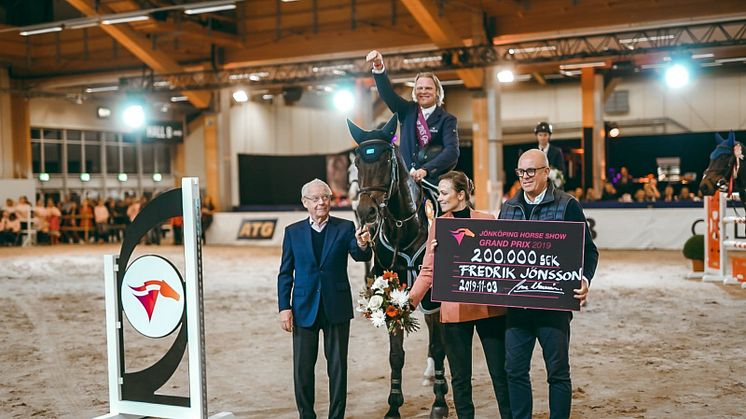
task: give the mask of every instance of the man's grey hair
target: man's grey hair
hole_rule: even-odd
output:
[[[316,178],[303,185],[301,192],[302,198],[308,196],[307,194],[310,188],[314,185],[319,185],[323,186],[325,190],[326,190],[328,195],[329,195],[333,194],[328,184],[325,182],[317,178]]]

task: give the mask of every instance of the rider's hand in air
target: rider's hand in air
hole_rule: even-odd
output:
[[[383,67],[383,60],[382,56],[380,52],[376,50],[372,50],[367,54],[366,59],[367,62],[372,62],[374,70],[381,70]]]

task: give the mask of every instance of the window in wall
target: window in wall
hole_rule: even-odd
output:
[[[62,173],[62,143],[52,143],[44,142],[43,146],[44,152],[45,171],[48,173]]]
[[[71,143],[69,141],[66,145],[67,153],[67,173],[81,173],[82,169],[82,147],[80,142],[75,142]]]
[[[57,140],[61,140],[62,138],[62,132],[61,130],[53,129],[45,129],[42,131],[43,137],[43,139],[48,140],[52,139]]]
[[[156,155],[158,151],[156,146],[152,144],[142,144],[142,160],[143,166],[142,170],[144,174],[151,174],[156,172],[155,167]]]
[[[86,163],[85,168],[88,173],[102,173],[101,158],[101,144],[89,144],[86,135],[85,154],[85,161]]]
[[[129,144],[122,144],[123,164],[123,172],[130,174],[134,174],[138,172],[137,167],[137,161],[136,146]]]
[[[163,174],[171,174],[171,145],[159,145],[157,159],[157,167],[159,172]]]
[[[106,152],[107,172],[111,174],[116,174],[120,172],[120,152],[119,154],[120,147],[119,143],[115,142],[108,142],[105,144]]]
[[[31,145],[32,153],[32,173],[41,173],[41,152],[42,144],[36,141],[32,141]]]
[[[81,139],[81,131],[75,130],[66,130],[66,140],[69,141],[80,141]]]

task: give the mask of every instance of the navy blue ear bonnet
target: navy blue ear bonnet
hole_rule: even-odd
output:
[[[716,147],[710,155],[710,160],[714,160],[724,155],[729,155],[733,153],[733,148],[736,146],[735,135],[732,129],[729,134],[727,139],[723,139],[718,132],[714,135],[717,143]]]

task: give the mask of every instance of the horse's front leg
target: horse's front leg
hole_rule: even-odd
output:
[[[391,371],[391,384],[390,393],[388,399],[389,409],[385,416],[385,419],[396,419],[400,418],[399,408],[403,405],[404,399],[402,391],[402,372],[404,364],[405,353],[403,345],[404,331],[399,331],[395,334],[389,334],[390,347],[389,350],[389,359]]]
[[[440,312],[429,314],[425,314],[425,318],[429,333],[429,353],[432,357],[434,361],[434,377],[433,390],[435,399],[431,408],[430,418],[434,419],[447,418],[449,410],[444,396],[448,393],[448,385],[446,380],[444,367],[445,353],[443,331],[443,326],[440,320]]]

